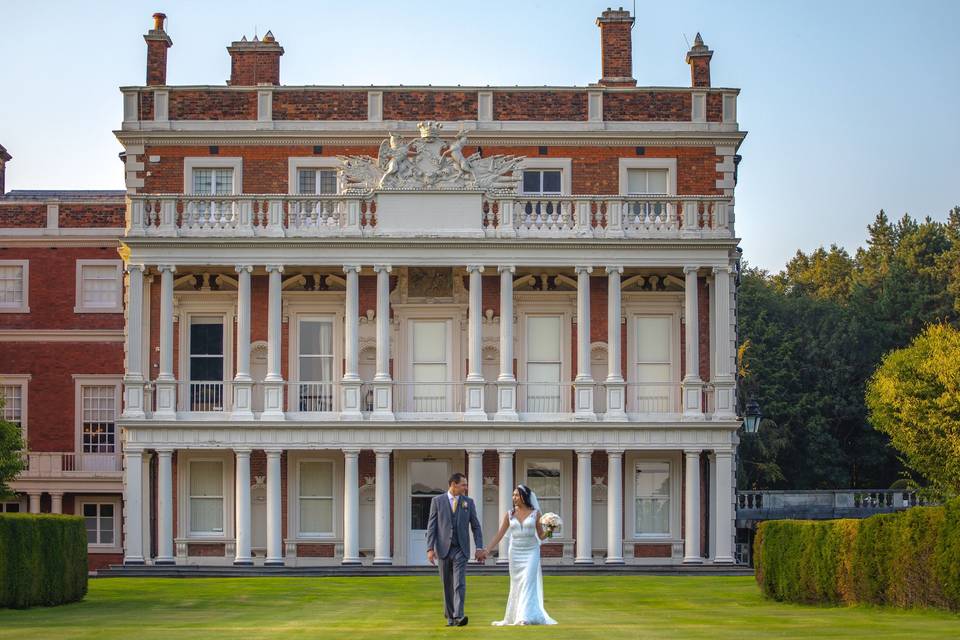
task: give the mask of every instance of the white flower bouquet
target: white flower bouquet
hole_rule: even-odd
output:
[[[556,514],[551,512],[541,515],[541,524],[546,532],[548,538],[552,538],[554,533],[562,528],[563,524],[562,519]]]

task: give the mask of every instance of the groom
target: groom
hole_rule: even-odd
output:
[[[465,571],[470,548],[468,527],[472,529],[476,549],[476,559],[482,561],[485,557],[483,551],[482,532],[473,500],[466,495],[468,484],[464,474],[457,472],[450,477],[448,491],[432,499],[426,534],[428,561],[435,566],[438,558],[444,592],[445,612],[448,626],[466,626],[469,620],[464,614],[465,586]]]

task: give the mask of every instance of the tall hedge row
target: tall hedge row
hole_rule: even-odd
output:
[[[960,500],[955,500],[942,507],[916,507],[899,513],[877,515],[861,520],[798,521],[793,519],[760,523],[754,545],[756,578],[764,594],[777,600],[794,602],[843,604],[868,603],[901,607],[925,606],[960,610]]]
[[[51,606],[81,600],[87,592],[87,537],[83,519],[75,516],[24,514],[0,514],[0,607],[25,608],[38,605]]]

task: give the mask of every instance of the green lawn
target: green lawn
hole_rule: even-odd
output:
[[[960,638],[960,617],[937,611],[904,611],[863,607],[829,608],[788,605],[763,600],[752,577],[664,577],[642,576],[606,577],[546,577],[546,610],[561,623],[559,627],[491,628],[489,622],[500,618],[508,587],[507,577],[476,576],[468,578],[468,613],[471,623],[467,628],[449,629],[444,626],[439,577],[356,578],[92,579],[88,596],[82,603],[22,611],[0,610],[0,638],[37,639],[60,638],[132,638],[136,640],[159,638],[350,638],[487,638],[524,637],[589,639],[640,638],[810,638]]]

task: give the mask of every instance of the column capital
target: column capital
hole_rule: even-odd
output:
[[[699,457],[703,450],[697,449],[684,449],[685,456],[689,458],[694,457]]]
[[[497,269],[499,273],[508,272],[512,274],[516,272],[516,267],[513,265],[498,265]]]
[[[361,265],[355,264],[350,264],[346,265],[343,265],[342,270],[343,268],[344,273],[356,272],[358,274],[361,269]]]
[[[392,270],[392,265],[382,264],[374,264],[373,267],[374,272],[378,273],[383,272],[390,273]]]
[[[140,448],[134,448],[126,447],[123,454],[126,457],[142,457],[143,453],[144,453],[144,449]]]
[[[594,451],[591,447],[591,449],[577,449],[575,450],[578,457],[585,457],[592,456],[592,455]]]
[[[733,457],[733,452],[728,450],[715,450],[713,453],[714,456],[718,458],[728,458],[728,459]]]
[[[505,457],[510,456],[512,457],[515,452],[515,449],[507,448],[498,448],[497,451],[500,457]]]
[[[166,272],[170,272],[171,274],[176,273],[177,270],[175,265],[167,264],[161,264],[156,267],[160,273]]]
[[[281,457],[284,449],[274,448],[270,449],[266,449],[264,450],[266,454],[267,458]]]
[[[619,265],[609,265],[605,267],[606,274],[610,274],[615,273],[622,274],[624,270],[623,266]]]
[[[733,269],[729,264],[724,266],[715,266],[711,269],[713,274],[723,273],[730,274]]]
[[[468,273],[478,272],[482,274],[484,271],[484,266],[477,264],[468,264],[465,268]]]
[[[281,274],[284,272],[284,266],[280,264],[269,264],[264,266],[268,273],[277,272]]]
[[[392,449],[378,448],[373,450],[377,457],[389,457],[392,453]]]
[[[360,450],[359,448],[349,448],[341,450],[345,458],[355,458],[359,456]]]
[[[172,447],[164,447],[160,448],[155,448],[156,454],[157,452],[158,457],[172,457],[174,450]]]
[[[577,265],[574,267],[575,271],[578,275],[582,273],[591,274],[593,270],[593,267],[588,265]]]
[[[127,263],[125,266],[125,270],[127,273],[131,273],[134,271],[139,271],[142,275],[146,268],[144,264],[137,264]]]
[[[240,447],[234,447],[233,451],[237,458],[244,457],[250,457],[252,450],[252,448]]]
[[[468,456],[482,456],[485,450],[483,449],[467,449],[467,452]]]
[[[61,491],[48,491],[47,493],[52,497],[58,497],[62,498],[65,492]]]
[[[685,265],[683,268],[684,275],[685,274],[697,273],[700,269],[699,265]]]
[[[237,264],[234,268],[235,272],[239,274],[243,272],[252,273],[253,269],[253,266],[249,264]]]
[[[607,449],[606,451],[609,457],[619,457],[623,456],[625,449]]]

